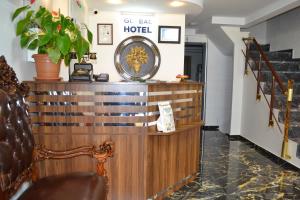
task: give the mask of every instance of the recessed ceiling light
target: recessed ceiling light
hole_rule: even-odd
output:
[[[185,3],[181,1],[172,1],[170,4],[170,6],[175,7],[180,7],[184,5],[185,5]]]
[[[112,4],[116,4],[114,5],[121,4],[122,4],[122,0],[107,0],[107,3]]]

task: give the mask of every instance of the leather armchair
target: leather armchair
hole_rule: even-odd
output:
[[[113,147],[111,142],[106,142],[99,146],[85,146],[65,151],[53,151],[42,146],[35,145],[33,136],[31,130],[30,119],[25,102],[24,95],[29,91],[26,86],[19,83],[12,69],[7,64],[4,57],[0,57],[0,151],[0,200],[8,200],[17,190],[24,181],[33,181],[33,184],[18,198],[21,200],[102,200],[106,199],[107,191],[107,179],[104,164],[108,157],[112,157]],[[97,160],[97,173],[87,172],[81,172],[63,175],[47,177],[38,179],[35,163],[40,162],[46,159],[62,159],[75,157],[77,156],[89,156]]]

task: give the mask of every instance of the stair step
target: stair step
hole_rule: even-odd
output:
[[[294,141],[298,143],[298,148],[300,143],[300,138],[291,138]],[[298,156],[297,157],[300,158]],[[300,150],[300,149],[299,149]],[[300,153],[300,152],[299,152]],[[300,154],[299,154],[300,155]]]
[[[299,145],[300,143],[300,127],[298,126],[292,126],[294,127],[290,127],[289,132],[289,136],[288,138],[298,143]]]
[[[293,72],[285,71],[277,71],[278,76],[279,75],[283,82],[287,82],[290,79],[294,80],[296,82],[300,81],[300,71]],[[262,71],[261,74],[262,75],[261,78],[262,78],[261,81],[266,82],[271,82],[272,80],[272,75],[271,71]]]
[[[299,158],[300,158],[300,141],[296,142],[298,143],[296,153],[296,157]]]
[[[271,87],[272,83],[270,82],[265,82],[264,87],[263,85],[263,90],[265,94],[271,94]],[[295,82],[293,86],[293,92],[294,96],[296,95],[300,95],[300,82]],[[277,87],[275,87],[275,94],[279,94],[278,95],[282,94],[281,90],[280,89],[276,83]],[[285,87],[287,87],[287,85],[288,84],[284,83]]]
[[[276,108],[280,110],[285,110],[286,106],[286,97],[283,95],[275,95],[274,108]],[[294,95],[293,98],[292,105],[292,109],[299,108],[300,108],[300,95]],[[300,122],[300,119],[299,120]]]
[[[295,126],[299,123],[300,119],[300,108],[293,108],[295,109],[291,109],[290,122],[293,126]],[[279,114],[278,118],[279,122],[284,123],[285,117],[285,111],[280,111]]]
[[[270,62],[276,71],[299,71],[300,69],[300,61],[292,60],[294,61],[270,61]],[[262,61],[261,64],[261,70],[264,71],[270,71],[269,67],[268,67],[264,61]],[[253,60],[250,59],[249,61],[251,69],[255,71],[256,69],[257,71],[257,67]],[[256,61],[258,66],[259,62]]]
[[[296,120],[293,118],[291,118],[288,136],[289,138],[290,139],[298,143],[299,145],[300,143],[300,126],[299,117],[298,120]],[[284,124],[283,118],[282,120],[282,115],[284,115],[284,112],[281,112],[279,116],[279,122],[283,123]],[[300,114],[300,111],[299,112]]]
[[[299,71],[300,69],[300,62],[294,61],[273,61],[271,62],[270,62],[276,71]],[[262,68],[260,69],[263,71],[270,71],[269,67],[267,66],[265,62],[262,62],[261,65]]]
[[[270,49],[270,44],[260,44],[261,48],[262,46],[263,51],[269,51]],[[254,44],[250,44],[250,51],[256,51],[257,50],[255,45]]]
[[[265,52],[266,55],[270,61],[290,61],[294,60],[292,58],[292,52],[281,52],[275,51],[277,52]],[[251,58],[258,61],[260,57],[260,53],[257,51],[250,51],[250,54]]]

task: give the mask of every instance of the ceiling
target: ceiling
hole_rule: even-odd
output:
[[[186,14],[186,28],[190,28],[195,29],[197,33],[206,34],[208,38],[212,40],[221,51],[226,55],[230,55],[232,52],[232,43],[220,28],[221,25],[237,25],[243,28],[246,28],[260,23],[294,8],[300,5],[300,0],[180,0],[186,4],[181,7],[174,8],[169,5],[172,0],[122,0],[123,4],[116,5],[108,4],[106,0],[86,0],[87,3],[90,10],[98,9],[112,11],[140,12],[163,13],[182,13]],[[212,19],[217,19],[216,22],[212,23]],[[232,22],[236,20],[236,24]]]
[[[197,33],[202,34],[206,34],[208,38],[212,40],[219,49],[226,55],[232,55],[233,51],[233,44],[225,34],[221,28],[221,25],[230,25],[239,26],[242,28],[248,28],[272,18],[296,7],[300,6],[300,0],[204,0],[203,7],[204,7],[202,12],[196,15],[187,15],[186,20],[186,28],[190,28],[195,29]],[[223,19],[224,24],[218,23],[214,24],[212,19],[217,17]],[[241,22],[239,25],[233,23],[234,18],[235,19]]]
[[[170,4],[173,0],[120,0],[123,2],[119,4],[112,4],[108,3],[108,0],[86,0],[87,3],[90,10],[96,9],[100,9],[108,11],[112,11],[135,12],[140,12],[163,13],[173,13],[194,14],[198,14],[202,11],[203,7],[203,0],[182,0],[180,1],[184,3],[184,5],[180,7],[171,7]]]
[[[277,1],[278,0],[205,0],[204,3],[204,7],[203,11],[199,14],[195,16],[189,16],[187,19],[187,24],[198,24],[200,27],[203,23],[207,22],[211,22],[212,15],[213,16],[240,17],[244,17],[248,16],[254,12]]]

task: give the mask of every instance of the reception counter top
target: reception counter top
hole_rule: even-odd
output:
[[[45,82],[25,81],[32,89],[27,99],[33,125],[32,129],[37,143],[47,147],[62,150],[82,145],[95,145],[107,140],[115,142],[115,153],[113,158],[108,161],[107,168],[109,180],[109,194],[108,199],[137,200],[162,197],[193,178],[199,167],[200,143],[202,84],[192,82],[178,83],[147,83],[125,82],[108,83],[66,82]],[[51,161],[45,165],[41,164],[40,169],[41,176],[77,171],[95,170],[93,162],[86,158],[78,158],[65,161]],[[176,131],[168,133],[157,132],[156,121],[159,117],[158,102],[169,101],[173,109]]]

